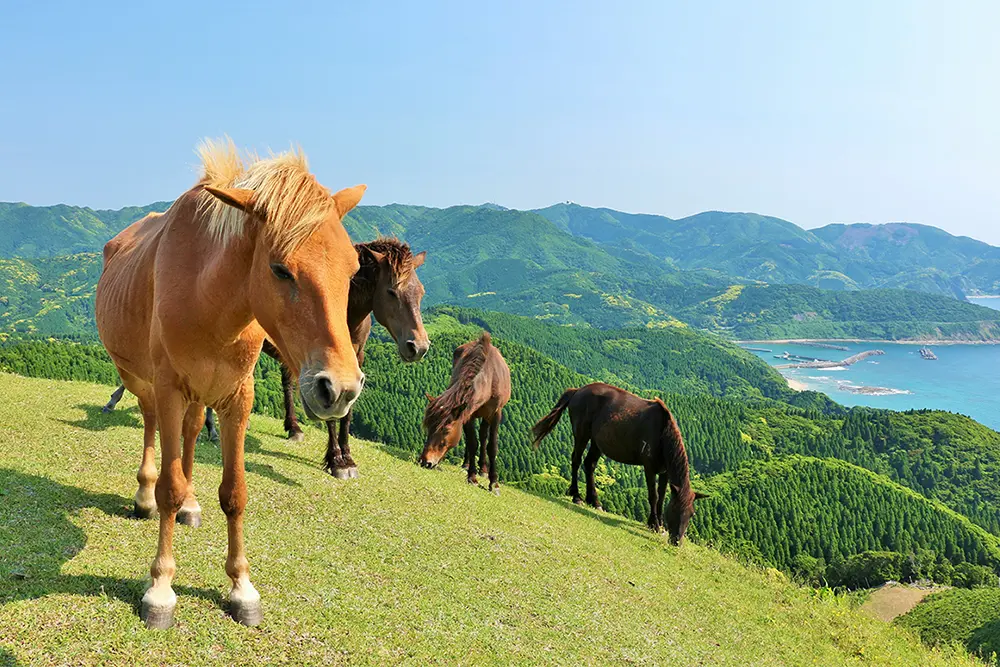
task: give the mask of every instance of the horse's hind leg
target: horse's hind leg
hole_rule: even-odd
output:
[[[191,527],[199,527],[201,523],[201,508],[195,496],[193,481],[193,465],[195,448],[198,436],[202,429],[205,421],[205,405],[198,403],[191,403],[186,412],[183,424],[183,457],[182,466],[187,486],[186,494],[182,505],[177,514],[177,522]]]
[[[660,473],[658,479],[658,485],[657,489],[658,493],[656,512],[656,516],[658,531],[662,532],[663,528],[663,511],[667,486],[669,481],[669,477],[667,473]]]
[[[568,494],[572,497],[572,501],[577,504],[583,504],[583,500],[579,492],[578,483],[578,476],[585,449],[590,438],[585,436],[581,433],[574,433],[575,440],[574,449],[572,455],[571,482]]]
[[[122,399],[125,391],[125,387],[123,383],[113,392],[107,404],[102,408],[102,412],[108,413],[114,410],[116,406]]]
[[[470,420],[463,425],[463,429],[466,443],[465,460],[467,471],[467,482],[470,484],[477,484],[476,453],[479,447],[477,440],[474,420]]]
[[[499,489],[497,463],[498,445],[498,433],[500,420],[500,416],[498,413],[494,420],[489,423],[489,443],[488,447],[489,461],[489,490],[496,495],[499,495]]]
[[[597,447],[596,443],[591,443],[590,449],[584,462],[584,467],[586,479],[586,502],[591,505],[596,509],[604,510],[598,498],[595,479],[595,472],[596,466],[602,454],[601,450]]]
[[[215,424],[214,412],[212,408],[206,408],[205,415],[205,427],[207,431],[207,436],[209,440],[217,442],[219,441],[219,434]]]
[[[142,519],[149,519],[155,517],[157,513],[157,504],[155,496],[155,485],[157,481],[157,471],[155,461],[155,451],[157,427],[157,420],[155,408],[155,399],[152,389],[149,385],[136,380],[133,384],[133,392],[136,396],[143,416],[144,430],[143,454],[136,478],[138,483],[138,488],[134,497],[134,505],[133,516]]]
[[[486,476],[489,472],[488,451],[488,446],[491,430],[491,425],[485,418],[480,421],[479,439],[480,443],[479,460],[479,468],[480,474]],[[475,466],[475,450],[473,450],[473,458],[472,465]]]

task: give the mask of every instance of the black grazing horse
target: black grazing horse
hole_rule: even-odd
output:
[[[426,253],[413,254],[408,245],[392,237],[383,237],[371,242],[354,245],[359,254],[360,268],[351,283],[348,307],[348,324],[359,365],[363,363],[365,345],[371,332],[371,315],[386,328],[396,343],[399,356],[406,362],[417,362],[427,353],[430,343],[422,322],[420,304],[425,290],[415,271],[425,261]],[[340,429],[338,438],[335,421],[327,422],[329,439],[323,465],[334,476],[344,479],[357,476],[357,468],[350,454],[348,435],[352,413],[348,412],[339,422]],[[282,378],[285,412],[285,428],[290,440],[299,441],[305,438],[297,420],[294,401],[294,381],[286,366],[282,363]],[[206,410],[206,427],[210,439],[219,440],[212,408]],[[125,389],[122,385],[112,395],[103,412],[110,412],[122,398]],[[262,352],[281,362],[277,349],[265,338]]]
[[[578,472],[588,441],[591,446],[584,462],[587,487],[586,502],[601,510],[594,478],[594,471],[602,454],[620,463],[644,466],[650,507],[649,527],[658,533],[663,527],[663,505],[668,482],[671,490],[671,499],[666,509],[666,522],[671,541],[675,546],[683,540],[690,520],[694,513],[694,500],[707,496],[691,491],[687,456],[680,431],[672,414],[660,399],[646,400],[617,387],[602,383],[593,383],[577,389],[567,389],[550,413],[537,422],[532,429],[535,448],[554,429],[565,409],[569,408],[575,445],[572,457],[572,477],[569,492],[575,503],[582,504],[578,486]]]

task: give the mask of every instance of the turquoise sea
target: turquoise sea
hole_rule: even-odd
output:
[[[898,410],[918,408],[933,408],[964,414],[996,430],[1000,430],[1000,345],[930,345],[938,360],[924,360],[919,353],[920,345],[877,343],[834,343],[846,347],[848,351],[832,350],[798,344],[760,343],[744,346],[768,349],[772,352],[753,352],[772,365],[789,363],[774,356],[786,353],[834,361],[843,359],[866,350],[879,349],[885,351],[883,356],[873,356],[851,366],[822,369],[790,369],[780,371],[788,378],[804,385],[809,389],[823,392],[839,403],[850,406],[861,405]],[[874,387],[880,388],[877,395],[852,393],[851,388]],[[975,302],[1000,310],[1000,299],[982,299]]]

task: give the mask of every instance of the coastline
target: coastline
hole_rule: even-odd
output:
[[[965,340],[958,340],[912,339],[900,340],[878,339],[846,338],[819,338],[815,339],[782,339],[734,340],[730,342],[740,345],[751,344],[786,344],[809,343],[870,343],[930,346],[957,345],[1000,345],[1000,340],[977,341]]]
[[[805,383],[795,379],[782,375],[790,388],[796,391],[807,391],[809,387]]]

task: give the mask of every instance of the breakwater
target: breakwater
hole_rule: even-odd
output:
[[[818,369],[850,366],[869,357],[883,355],[885,351],[879,350],[869,350],[851,356],[841,361],[828,361],[820,360],[797,363],[783,364],[775,365],[774,368],[779,369]]]

